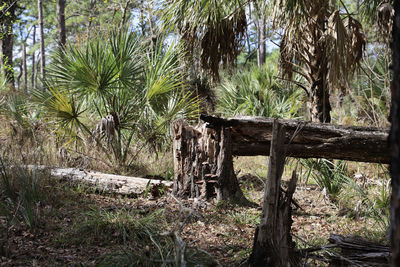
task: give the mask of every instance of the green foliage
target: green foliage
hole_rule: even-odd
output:
[[[7,220],[9,224],[19,223],[23,223],[30,228],[33,228],[37,226],[39,222],[39,216],[37,206],[42,198],[41,193],[40,181],[41,181],[35,169],[32,173],[28,173],[19,167],[11,167],[15,169],[12,174],[7,170],[2,159],[0,162],[1,181],[0,186],[0,214],[6,216]]]
[[[372,219],[377,227],[378,226],[381,232],[385,233],[388,228],[390,224],[390,203],[391,193],[390,178],[389,174],[386,170],[383,175],[380,175],[377,188],[373,187],[369,188],[365,188],[354,181],[350,179],[348,183],[347,189],[344,195],[348,198],[353,198],[360,199],[360,211],[366,216]]]
[[[18,127],[27,132],[31,132],[36,128],[39,121],[39,113],[32,107],[27,95],[20,93],[15,93],[9,92],[4,95],[4,101],[0,103],[0,113],[6,116],[9,120],[11,124],[14,129],[14,131],[18,131],[17,127]]]
[[[344,187],[350,180],[348,174],[347,165],[345,161],[340,160],[336,162],[332,162],[328,160],[324,159],[316,159],[318,160],[310,159],[301,159],[300,161],[302,165],[309,169],[308,175],[311,176],[321,189],[326,191],[326,192],[332,201],[336,201],[339,195]]]
[[[239,115],[246,115],[272,117],[287,118],[295,118],[299,116],[299,110],[302,104],[301,97],[302,92],[296,88],[284,88],[276,79],[277,72],[276,68],[272,67],[268,64],[260,68],[254,67],[246,71],[237,71],[234,75],[225,77],[221,83],[217,90],[218,100],[218,110],[226,116]]]
[[[177,46],[171,44],[166,50],[160,41],[155,50],[148,51],[142,45],[142,39],[135,34],[124,32],[111,32],[108,41],[98,39],[81,46],[70,46],[65,50],[56,52],[53,57],[53,62],[48,71],[47,90],[34,92],[37,101],[43,106],[47,117],[57,123],[64,136],[78,140],[93,140],[109,159],[110,163],[120,166],[129,166],[135,158],[134,154],[129,158],[131,144],[135,140],[151,145],[154,149],[159,148],[166,140],[170,122],[175,119],[180,118],[192,119],[198,114],[198,100],[187,92],[183,74],[179,71]]]
[[[358,104],[358,116],[368,125],[372,125],[378,127],[387,127],[390,108],[391,97],[390,88],[391,77],[389,69],[390,60],[388,51],[377,48],[373,51],[377,56],[371,57],[364,61],[362,65],[364,70],[354,83],[355,90],[351,94],[353,95],[352,100]]]

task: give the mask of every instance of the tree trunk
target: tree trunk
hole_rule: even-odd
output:
[[[392,45],[393,57],[392,63],[393,69],[392,92],[391,121],[391,128],[389,140],[391,151],[391,155],[392,159],[390,169],[392,186],[391,209],[391,228],[392,262],[393,266],[400,266],[400,26],[398,23],[400,20],[400,2],[396,0],[394,5],[395,13],[393,26],[393,47]]]
[[[57,13],[58,33],[58,43],[60,48],[64,48],[66,43],[66,37],[65,18],[65,0],[57,0],[57,9],[56,7]]]
[[[20,91],[22,89],[21,86],[21,79],[23,72],[22,67],[23,69],[22,64],[19,64],[19,71],[20,69],[19,74],[17,77],[17,81],[16,79],[17,83],[17,87]]]
[[[329,97],[329,89],[327,85],[328,66],[326,56],[327,52],[326,44],[320,39],[324,39],[323,34],[326,30],[325,27],[326,21],[324,20],[328,17],[327,12],[328,6],[322,12],[320,9],[316,18],[316,26],[311,29],[313,42],[311,54],[312,55],[309,66],[310,70],[309,76],[311,81],[309,93],[310,101],[310,113],[311,121],[316,122],[329,123],[331,122],[331,118],[330,114],[331,108]]]
[[[311,116],[311,122],[331,123],[331,118],[330,114],[331,108],[329,97],[329,91],[326,85],[325,79],[326,77],[326,70],[323,69],[322,72],[312,86],[310,91],[311,93],[311,106],[310,110]],[[319,68],[323,68],[322,66]]]
[[[257,49],[257,62],[259,67],[260,67],[265,63],[266,57],[266,19],[265,14],[266,2],[261,3],[261,7],[256,0],[254,2],[255,11],[254,13],[256,14],[255,23],[257,35],[257,42],[258,40]]]
[[[13,47],[14,41],[13,28],[13,24],[16,17],[15,13],[17,6],[17,1],[5,1],[3,9],[8,11],[0,17],[0,28],[1,32],[0,36],[1,52],[0,50],[1,61],[1,65],[3,72],[5,76],[8,81],[7,83],[9,87],[13,90],[15,87],[15,81],[13,69]]]
[[[38,0],[38,16],[39,24],[40,42],[40,51],[41,55],[40,59],[41,65],[41,80],[44,81],[45,77],[45,55],[44,38],[43,19],[42,4],[42,0]]]
[[[202,198],[206,199],[215,198],[219,201],[229,201],[241,204],[248,205],[252,204],[244,197],[233,169],[231,135],[229,128],[222,127],[217,129],[213,129],[204,127],[195,129],[187,125],[182,121],[177,121],[172,124],[175,179],[174,182],[174,194],[182,198]]]
[[[260,224],[256,229],[252,253],[249,260],[251,266],[293,266],[295,254],[294,247],[295,245],[291,238],[290,231],[292,222],[291,215],[291,208],[292,196],[295,190],[297,178],[295,172],[290,182],[285,197],[281,189],[281,177],[283,172],[285,161],[285,153],[284,149],[285,135],[285,131],[284,126],[275,119],[273,128],[269,162],[267,183],[265,187],[263,202],[263,210]]]
[[[22,67],[22,72],[23,82],[23,86],[22,86],[24,91],[27,91],[27,68],[26,49],[26,45],[24,41],[22,44],[22,63],[21,61]]]
[[[119,27],[120,32],[125,26],[126,22],[126,18],[128,11],[129,6],[130,4],[130,0],[128,0],[125,4],[125,6],[121,5],[123,4],[121,2],[120,5],[122,12],[122,17]]]
[[[87,35],[86,33],[87,39],[87,43],[90,39],[90,32],[93,18],[94,10],[94,9],[96,5],[96,0],[90,0],[89,15],[88,23],[87,27],[86,31],[87,29]]]
[[[260,67],[264,65],[266,60],[266,20],[263,14],[262,17],[262,18],[259,24],[260,29],[259,30],[260,35],[259,38],[258,57],[258,66]]]
[[[36,66],[35,59],[36,55],[35,50],[33,50],[32,55],[31,73],[31,83],[32,89],[35,89],[36,87]],[[34,47],[36,43],[36,25],[33,25],[33,32],[32,47]]]

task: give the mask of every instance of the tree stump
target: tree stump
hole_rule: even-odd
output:
[[[244,197],[233,169],[231,136],[230,127],[222,127],[207,128],[204,124],[200,127],[194,128],[186,124],[183,120],[179,120],[172,123],[174,166],[175,177],[174,182],[173,193],[177,196],[183,198],[201,198],[206,199],[215,198],[219,201],[227,201],[246,205],[251,203]]]
[[[290,231],[292,222],[291,215],[291,207],[292,197],[296,187],[297,178],[294,171],[285,195],[281,190],[281,177],[283,172],[285,160],[284,142],[285,136],[285,130],[282,124],[275,120],[273,126],[268,173],[268,179],[265,189],[262,215],[260,224],[256,229],[252,253],[249,260],[250,266],[291,266],[296,265],[294,246],[295,245],[291,238]]]

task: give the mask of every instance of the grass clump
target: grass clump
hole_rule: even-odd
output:
[[[345,161],[340,160],[335,163],[325,159],[319,159],[315,160],[311,159],[303,159],[299,162],[304,166],[308,168],[307,181],[310,176],[315,182],[327,195],[333,202],[335,202],[342,190],[349,181],[347,165]]]
[[[38,207],[42,198],[41,180],[36,169],[30,172],[26,171],[19,167],[12,167],[8,170],[2,160],[0,160],[0,171],[1,175],[0,192],[0,215],[5,216],[7,221],[8,226],[18,223],[22,223],[31,228],[35,228],[39,223],[39,211]]]

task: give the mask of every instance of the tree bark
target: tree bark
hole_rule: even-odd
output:
[[[266,22],[265,15],[262,15],[261,22],[260,20],[259,27],[260,27],[259,31],[260,35],[259,38],[258,57],[258,66],[260,67],[264,65],[266,60]]]
[[[5,6],[3,7],[3,11],[7,11],[0,18],[0,38],[1,54],[0,52],[1,60],[1,66],[4,74],[7,80],[7,84],[12,90],[15,89],[15,81],[13,69],[13,46],[14,42],[13,27],[14,22],[16,18],[15,12],[17,8],[17,1],[11,1],[7,0],[9,1],[5,1]]]
[[[285,161],[285,150],[283,145],[285,141],[285,131],[284,126],[275,120],[273,125],[272,140],[268,170],[268,177],[264,192],[263,207],[262,215],[260,225],[256,228],[252,253],[249,260],[251,266],[293,266],[294,258],[296,254],[294,250],[295,245],[291,238],[290,231],[292,222],[291,215],[291,207],[292,197],[296,187],[297,176],[294,172],[285,196],[283,194],[281,190],[281,177],[283,172]]]
[[[60,48],[64,48],[66,44],[66,36],[65,17],[65,0],[57,0],[57,5],[56,9],[57,13],[58,33],[58,43]]]
[[[365,162],[390,163],[390,152],[387,140],[389,129],[380,129],[368,127],[354,127],[317,123],[295,120],[282,120],[277,120],[286,127],[286,138],[285,145],[288,157],[305,158],[318,158],[339,159]],[[208,127],[217,128],[222,126],[231,128],[232,142],[232,152],[233,156],[269,155],[270,148],[273,119],[258,117],[247,117],[247,116],[225,119],[201,114],[200,118],[204,121],[208,123]]]
[[[325,81],[327,72],[326,67],[320,66],[321,72],[318,77],[316,81],[312,84],[310,92],[311,92],[311,106],[310,110],[311,116],[311,121],[315,122],[326,123],[331,123],[331,115],[330,117],[331,107],[329,97],[329,91],[327,85]]]
[[[327,14],[326,14],[328,7],[326,7],[324,11],[320,11],[316,18],[316,26],[309,31],[313,31],[312,35],[314,36],[311,52],[312,57],[310,61],[310,72],[309,74],[311,82],[309,91],[310,95],[310,109],[311,121],[316,122],[327,123],[331,123],[331,115],[330,117],[331,107],[329,97],[329,89],[327,85],[328,67],[326,57],[327,52],[326,44],[321,39],[323,38],[322,34],[326,31],[325,26]]]
[[[189,126],[182,120],[172,123],[174,162],[175,179],[173,193],[182,198],[201,198],[206,199],[215,198],[219,201],[229,201],[246,205],[252,205],[244,196],[240,188],[235,174],[233,168],[231,149],[231,138],[230,129],[223,127],[216,129],[212,129],[204,127],[198,128],[193,128]]]
[[[44,38],[43,19],[42,4],[42,0],[38,0],[38,15],[39,25],[40,43],[40,49],[41,57],[40,55],[41,71],[41,78],[43,82],[45,78],[45,55]]]
[[[257,63],[259,67],[260,67],[265,64],[266,56],[266,19],[265,14],[266,2],[263,2],[260,7],[257,1],[254,1],[255,12],[256,16],[255,20],[255,24],[257,32],[257,42],[258,40],[257,49]]]
[[[22,63],[21,61],[22,67],[22,72],[23,82],[23,86],[22,86],[24,91],[27,91],[27,68],[26,49],[26,45],[24,41],[22,44]]]
[[[31,85],[33,89],[36,88],[36,66],[35,59],[36,55],[35,50],[33,50],[32,55],[31,73]],[[36,43],[36,25],[33,25],[33,32],[32,47],[34,47]]]
[[[128,9],[130,4],[130,0],[126,1],[125,6],[123,6],[121,2],[120,5],[122,12],[122,17],[119,27],[120,32],[125,26],[126,22],[126,16],[128,12]]]
[[[400,27],[399,23],[400,19],[400,2],[396,0],[394,5],[395,13],[393,28],[393,44],[392,49],[393,57],[392,64],[393,68],[392,93],[391,118],[391,128],[389,140],[391,151],[391,164],[390,168],[392,188],[391,207],[391,234],[392,256],[392,266],[400,266],[400,35]]]

